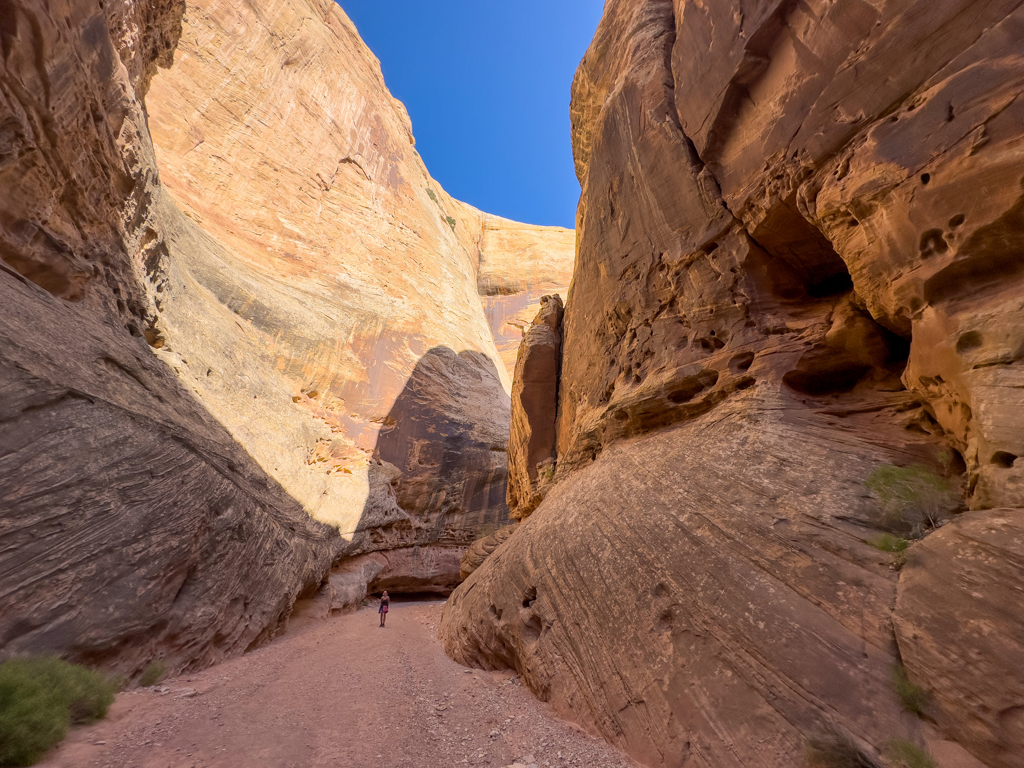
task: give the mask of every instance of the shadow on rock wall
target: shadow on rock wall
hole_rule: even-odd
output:
[[[297,595],[319,584],[341,542],[335,530],[311,520],[302,508],[189,393],[141,341],[81,305],[60,300],[7,270],[0,272],[0,304],[5,310],[0,329],[0,656],[21,653],[57,653],[133,676],[152,659],[160,659],[172,670],[205,666],[262,643],[282,629]]]
[[[459,584],[460,557],[471,542],[510,522],[505,498],[507,481],[507,449],[510,403],[491,358],[474,350],[456,353],[446,346],[432,348],[420,359],[384,421],[369,466],[369,494],[353,538],[317,600],[319,612],[354,608],[370,592],[384,590],[412,593],[429,592],[448,594]]]

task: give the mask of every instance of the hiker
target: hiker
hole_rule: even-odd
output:
[[[384,627],[388,611],[389,601],[389,597],[387,591],[385,590],[382,595],[380,602],[379,612],[380,618],[380,628]]]

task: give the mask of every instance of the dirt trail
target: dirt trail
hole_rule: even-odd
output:
[[[435,636],[442,602],[393,603],[386,629],[379,629],[377,614],[371,609],[307,625],[260,649],[204,671],[165,681],[159,687],[120,694],[107,719],[90,727],[73,729],[64,743],[39,765],[68,767],[207,768],[232,766],[429,768],[466,765],[503,766],[534,763],[538,767],[630,768],[633,764],[609,746],[554,718],[549,707],[533,698],[511,673],[470,672],[446,658]]]

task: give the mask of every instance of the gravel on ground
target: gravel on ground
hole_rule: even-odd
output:
[[[436,637],[442,601],[392,603],[386,629],[380,629],[374,608],[305,624],[260,649],[210,668],[119,695],[106,720],[77,729],[39,765],[54,768],[218,768],[232,766],[375,768],[432,768],[470,766],[533,768],[634,768],[634,764],[608,744],[555,717],[549,706],[535,699],[512,672],[486,672],[462,668],[445,655]]]

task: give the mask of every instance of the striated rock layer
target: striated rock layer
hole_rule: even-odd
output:
[[[391,588],[450,590],[458,581],[460,555],[470,542],[506,522],[508,379],[477,290],[481,273],[500,283],[506,243],[529,241],[510,280],[553,274],[572,262],[572,232],[506,223],[451,199],[430,178],[415,150],[408,117],[384,86],[378,65],[343,12],[329,0],[292,0],[256,6],[152,0],[133,4],[16,0],[0,6],[0,655],[54,651],[134,673],[155,657],[174,669],[203,665],[257,644],[281,630],[296,600],[333,589],[335,608],[359,604],[371,580]]]
[[[272,637],[283,625],[297,595],[316,586],[331,563],[338,533],[316,523],[232,438],[150,352],[144,339],[154,316],[146,285],[164,250],[154,222],[159,186],[140,99],[158,63],[169,64],[180,25],[183,3],[106,4],[59,2],[46,5],[7,2],[1,10],[0,106],[0,396],[0,648],[3,653],[59,653],[133,673],[157,656],[175,667],[207,664]]]
[[[317,519],[337,527],[348,543],[345,554],[439,543],[460,547],[507,520],[505,445],[509,418],[508,379],[481,305],[479,288],[495,284],[526,291],[532,278],[571,273],[574,237],[566,230],[523,225],[483,214],[451,198],[431,179],[415,150],[408,114],[384,87],[379,66],[337,4],[327,0],[290,0],[259,6],[234,6],[198,0],[190,4],[175,66],[155,78],[147,104],[162,180],[168,192],[164,225],[169,234],[168,277],[159,320],[160,355],[262,466]]]
[[[894,618],[903,660],[915,679],[926,681],[933,695],[929,708],[938,725],[990,765],[1009,768],[1019,763],[1024,735],[1024,587],[1024,510],[995,509],[968,513],[912,548],[901,576]]]
[[[516,456],[510,455],[510,473],[508,485],[507,501],[513,518],[520,519],[530,514],[542,500],[545,489],[554,477],[556,452],[555,435],[562,350],[562,328],[564,306],[560,296],[542,296],[540,309],[519,347],[512,394],[513,408],[510,429],[509,446]]]
[[[961,544],[926,540],[912,547],[893,631],[898,579],[890,555],[869,546],[883,532],[918,535],[949,520],[949,503],[895,512],[864,483],[879,466],[921,464],[963,494],[962,508],[1020,507],[1024,448],[1024,207],[1020,171],[1024,153],[1021,52],[1024,12],[1019,2],[752,3],[739,14],[727,2],[612,0],[575,78],[572,107],[574,153],[583,190],[578,215],[578,258],[564,317],[562,363],[556,400],[537,412],[557,411],[554,475],[542,502],[454,593],[444,612],[440,635],[450,656],[470,665],[515,667],[538,696],[652,766],[791,766],[803,763],[806,740],[838,732],[874,758],[895,738],[926,744],[933,735],[897,701],[891,670],[904,652],[911,680],[933,695],[941,732],[966,759],[1000,767],[1023,750],[1013,698],[980,690],[984,676],[1015,680],[1021,663],[1011,621],[1024,607],[1012,548],[982,548],[1001,599],[975,603],[970,624],[991,634],[959,632],[955,657],[939,662],[933,644],[950,632],[947,615],[914,604],[933,594],[917,560],[967,590],[968,576],[949,567]],[[520,430],[510,446],[512,478],[527,470],[529,430]],[[513,424],[531,415],[514,400]]]

